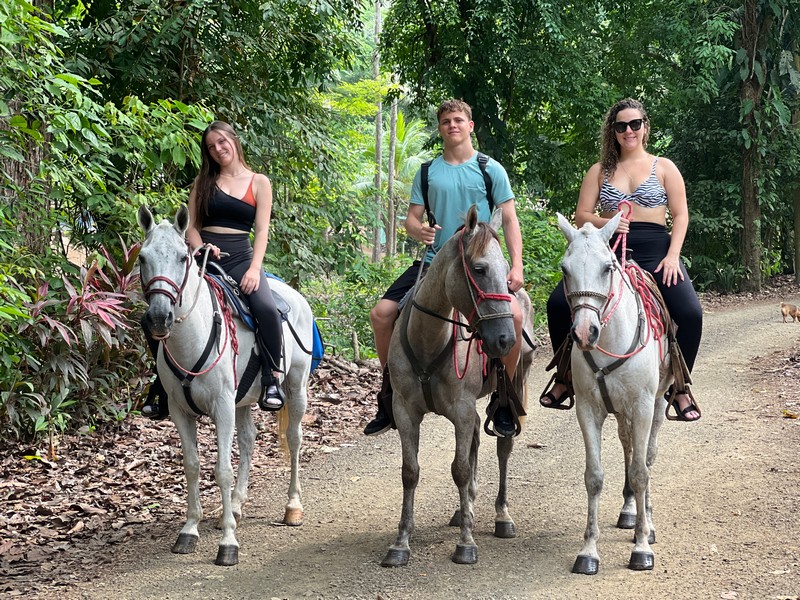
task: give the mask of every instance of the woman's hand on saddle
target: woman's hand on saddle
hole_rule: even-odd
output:
[[[522,266],[512,266],[512,267],[508,274],[508,281],[507,281],[509,292],[515,293],[522,288],[524,282]]]
[[[201,254],[207,250],[214,259],[219,259],[221,254],[219,247],[212,244],[203,244],[194,254]]]
[[[259,286],[261,273],[259,267],[250,267],[243,276],[239,284],[240,289],[246,294],[251,294],[257,290]]]
[[[662,260],[654,271],[654,273],[662,272],[662,283],[669,287],[672,285],[677,285],[679,279],[684,281],[684,275],[680,268],[680,263],[679,258],[675,258],[668,255]]]

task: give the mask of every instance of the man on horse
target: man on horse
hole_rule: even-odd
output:
[[[405,224],[408,235],[428,246],[422,265],[417,260],[394,282],[370,313],[376,348],[383,373],[383,382],[377,398],[378,408],[376,416],[364,429],[365,435],[378,435],[392,427],[391,409],[392,391],[387,365],[389,346],[395,322],[398,318],[402,300],[414,285],[420,269],[429,264],[438,250],[455,234],[470,206],[477,206],[480,221],[489,222],[494,203],[502,210],[502,226],[506,245],[511,261],[511,269],[508,275],[508,288],[513,293],[523,287],[522,240],[513,195],[507,173],[500,163],[477,152],[473,147],[471,134],[474,128],[471,107],[461,100],[447,100],[437,110],[438,129],[443,141],[443,154],[421,168],[415,177]],[[522,319],[520,307],[513,295],[511,304],[517,336],[515,346],[502,360],[509,378],[513,377],[520,354]],[[494,416],[494,431],[499,436],[512,437],[515,429],[510,409],[505,406],[496,410]],[[427,222],[422,222],[427,211]]]

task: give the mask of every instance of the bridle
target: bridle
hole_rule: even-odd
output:
[[[186,260],[186,268],[184,273],[183,280],[179,285],[168,277],[160,275],[155,276],[146,282],[142,282],[142,287],[146,301],[149,303],[151,297],[156,294],[161,294],[167,297],[173,307],[177,305],[182,307],[182,296],[188,281],[188,277],[192,262],[190,254],[187,251]],[[169,288],[157,287],[153,287],[157,282],[164,282]]]
[[[509,310],[488,314],[480,314],[480,303],[489,300],[496,300],[511,303],[513,295],[506,293],[488,293],[483,290],[475,279],[470,270],[466,258],[465,243],[465,228],[461,228],[459,235],[459,248],[460,260],[470,294],[473,307],[472,312],[467,318],[466,324],[459,320],[447,318],[420,304],[412,298],[412,306],[420,311],[444,321],[463,327],[471,333],[475,333],[480,322],[488,320],[513,317],[513,313]],[[455,310],[456,318],[459,314]]]

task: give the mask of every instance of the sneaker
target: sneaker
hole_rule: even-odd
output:
[[[374,419],[368,423],[364,430],[364,434],[368,436],[382,434],[391,428],[392,422],[390,417],[384,409],[382,404],[379,402],[378,410]]]
[[[516,429],[513,420],[513,416],[510,408],[506,406],[507,407],[498,407],[495,412],[492,420],[494,433],[499,437],[514,437],[516,433]],[[497,401],[496,392],[492,394],[491,402]]]

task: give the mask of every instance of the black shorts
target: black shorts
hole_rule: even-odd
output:
[[[391,300],[399,304],[409,291],[414,287],[419,273],[420,265],[420,261],[416,260],[389,288],[381,298]],[[427,271],[427,265],[422,272]]]

